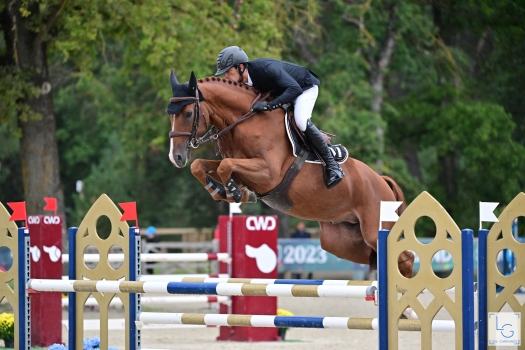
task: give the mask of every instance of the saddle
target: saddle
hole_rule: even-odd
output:
[[[285,125],[288,136],[292,146],[292,151],[295,159],[283,178],[280,184],[272,190],[266,193],[257,195],[257,198],[261,200],[269,206],[280,211],[290,211],[293,205],[290,199],[288,193],[290,187],[305,162],[323,164],[321,159],[307,143],[305,137],[296,125],[293,116],[293,107],[285,109]],[[348,158],[348,152],[344,146],[340,145],[331,145],[331,139],[324,133],[323,133],[328,139],[327,143],[335,159],[338,163],[344,163]]]
[[[286,109],[285,118],[285,125],[288,137],[292,146],[292,152],[294,157],[298,157],[302,152],[304,150],[308,151],[305,162],[317,164],[324,164],[316,152],[314,152],[312,147],[307,144],[307,140],[303,133],[299,129],[295,123],[293,107],[291,106]],[[340,164],[345,162],[348,158],[349,154],[346,148],[340,144],[332,145],[330,136],[323,132],[322,133],[336,162]]]

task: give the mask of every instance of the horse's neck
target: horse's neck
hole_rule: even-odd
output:
[[[250,120],[238,124],[220,138],[219,143],[223,157],[228,158],[251,158],[266,152],[270,149],[278,148],[283,154],[275,152],[272,157],[276,157],[275,166],[280,167],[280,162],[286,159],[286,152],[291,156],[290,147],[285,134],[285,129],[283,124],[284,116],[282,112],[280,117],[274,116],[270,118],[257,115],[253,116],[257,121],[256,127]],[[248,112],[256,95],[253,91],[243,87],[235,86],[220,81],[201,85],[200,87],[206,102],[206,106],[209,110],[210,123],[221,130],[232,124]],[[271,114],[280,113],[275,111]],[[255,144],[253,140],[257,140]]]
[[[253,92],[238,86],[233,86],[220,81],[216,82],[210,83],[205,83],[199,86],[210,111],[210,124],[216,126],[220,130],[235,122],[247,112],[248,112],[255,97]]]

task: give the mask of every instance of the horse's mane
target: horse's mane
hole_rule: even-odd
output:
[[[244,84],[225,79],[226,78],[220,78],[213,76],[204,78],[198,80],[199,84],[214,83],[222,83],[226,85],[227,87],[231,87],[232,89],[236,89],[240,92],[241,91],[247,91],[251,92],[255,95],[256,95],[260,92],[258,90],[254,88]]]

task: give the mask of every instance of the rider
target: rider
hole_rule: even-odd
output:
[[[316,126],[310,120],[313,108],[318,95],[318,86],[320,82],[316,75],[307,68],[295,64],[268,58],[262,58],[250,61],[245,52],[237,46],[231,46],[222,50],[217,57],[217,69],[216,76],[224,74],[226,79],[243,83],[253,87],[262,92],[272,91],[276,98],[269,102],[261,101],[254,104],[252,109],[256,112],[273,110],[287,103],[294,103],[295,115],[295,120],[298,127],[306,136],[309,142],[324,161],[327,174],[325,181],[327,188],[331,188],[340,182],[344,174],[338,163],[334,159],[332,154],[323,136]]]

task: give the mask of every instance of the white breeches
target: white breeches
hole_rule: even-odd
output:
[[[311,118],[312,113],[316,100],[318,96],[318,86],[314,85],[299,96],[298,96],[294,102],[294,111],[295,121],[298,127],[301,131],[305,131],[307,126],[307,120]]]

